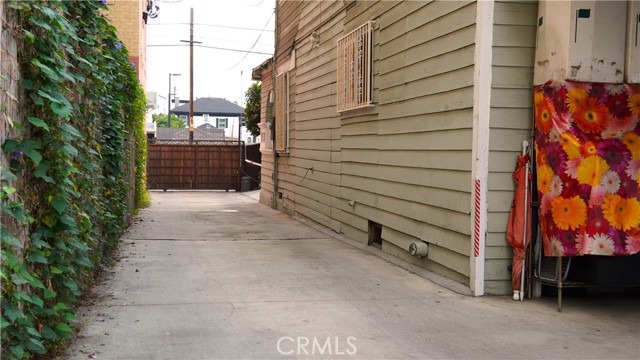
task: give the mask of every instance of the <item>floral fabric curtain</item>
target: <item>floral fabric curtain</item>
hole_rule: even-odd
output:
[[[617,256],[630,255],[640,252],[640,85],[616,85],[564,81],[547,83],[534,88],[535,134],[537,185],[540,204],[539,212],[544,251],[546,256],[605,255]]]

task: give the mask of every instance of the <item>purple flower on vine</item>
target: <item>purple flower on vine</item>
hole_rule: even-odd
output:
[[[98,1],[102,3],[102,4],[106,4],[106,0],[100,0]]]
[[[10,153],[11,157],[15,158],[19,156],[23,155],[23,151],[21,150],[17,150],[15,151],[14,151]]]
[[[122,44],[119,42],[118,42],[115,44],[115,48],[119,50],[122,49]]]

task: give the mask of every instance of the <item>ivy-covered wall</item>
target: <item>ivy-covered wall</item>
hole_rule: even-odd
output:
[[[145,94],[127,57],[127,50],[118,39],[114,28],[103,15],[106,11],[106,1],[19,1],[2,1],[2,84],[0,98],[0,137],[2,141],[0,234],[2,303],[0,320],[2,359],[49,358],[73,333],[76,307],[98,264],[106,260],[126,227],[128,215],[149,200],[145,185],[146,139],[144,130]],[[132,189],[136,202],[126,201]]]

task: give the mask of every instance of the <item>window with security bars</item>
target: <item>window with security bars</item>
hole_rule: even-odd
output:
[[[276,151],[281,152],[288,152],[289,110],[289,80],[288,71],[276,76],[275,93],[276,98],[275,101],[276,105],[275,118],[275,139]]]
[[[373,22],[369,21],[337,40],[337,112],[341,112],[371,106],[372,102],[372,48]]]

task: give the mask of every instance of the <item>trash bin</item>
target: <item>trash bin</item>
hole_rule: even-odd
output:
[[[247,176],[241,178],[241,192],[251,191],[251,178]]]

